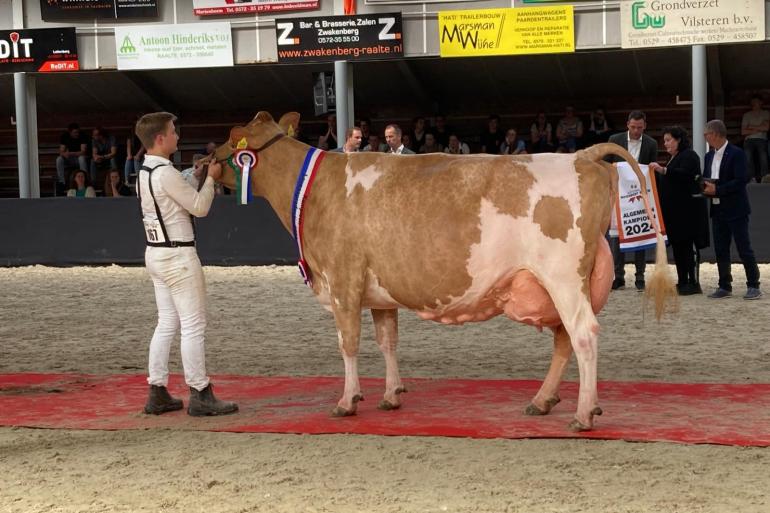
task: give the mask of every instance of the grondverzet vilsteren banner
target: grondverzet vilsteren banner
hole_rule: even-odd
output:
[[[75,28],[70,26],[65,28],[35,29],[12,30],[0,31],[0,73],[11,72],[59,72],[78,71],[79,67]]]
[[[350,60],[354,61],[399,58],[403,57],[403,37],[401,12],[358,15],[282,19],[276,22],[277,53],[279,62],[318,62],[340,60]]]
[[[320,0],[302,0],[298,1],[278,0],[193,0],[193,10],[194,14],[199,16],[220,15],[252,13],[289,11],[312,10],[318,9],[320,4]]]
[[[158,18],[158,0],[40,0],[41,16],[44,21],[53,21],[85,19],[119,19],[142,18]]]
[[[621,48],[635,48],[745,42],[765,40],[765,0],[623,0],[621,4]]]
[[[460,57],[529,54],[560,53],[575,52],[574,21],[573,5],[560,6],[451,11],[439,12],[438,19],[441,57]]]

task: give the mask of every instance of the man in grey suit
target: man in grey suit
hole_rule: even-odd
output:
[[[402,129],[396,124],[389,124],[385,129],[384,135],[388,147],[385,153],[402,154],[414,154],[414,152],[405,146],[402,142]]]
[[[658,148],[655,140],[644,133],[646,126],[646,115],[641,111],[635,110],[629,113],[627,124],[627,132],[618,133],[609,138],[609,142],[617,144],[629,151],[639,164],[649,164],[657,161]],[[611,237],[610,241],[615,267],[615,278],[612,285],[613,290],[625,288],[625,254],[620,251],[619,237]],[[643,291],[645,287],[645,274],[646,262],[644,249],[634,252],[636,272],[635,277],[635,286],[638,291]],[[609,162],[618,162],[622,160],[614,155],[609,158]]]

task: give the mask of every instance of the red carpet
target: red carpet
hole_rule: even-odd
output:
[[[145,377],[136,375],[0,374],[0,425],[48,428],[116,430],[158,428],[184,430],[281,433],[348,433],[382,435],[443,436],[482,438],[583,438],[718,444],[748,446],[770,446],[770,384],[746,385],[601,382],[599,386],[600,402],[605,414],[597,419],[595,431],[575,435],[566,429],[576,407],[577,383],[565,383],[561,391],[562,401],[549,416],[529,417],[521,413],[540,385],[535,381],[442,379],[405,379],[408,390],[401,410],[385,412],[376,408],[383,392],[383,380],[370,378],[360,380],[365,401],[359,404],[358,415],[346,418],[333,418],[328,415],[341,394],[344,379],[325,377],[274,377],[218,376],[213,380],[218,396],[239,402],[241,411],[234,415],[211,418],[191,418],[182,411],[151,417],[141,413],[147,390]],[[169,389],[187,402],[187,391],[180,376],[174,375]]]

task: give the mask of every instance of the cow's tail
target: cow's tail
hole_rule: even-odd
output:
[[[653,217],[647,194],[642,194],[642,198],[647,215],[656,230],[656,254],[655,267],[651,277],[647,282],[645,290],[645,301],[653,301],[657,320],[661,319],[667,303],[671,303],[676,308],[678,297],[674,281],[669,272],[666,248],[658,219]],[[646,180],[637,162],[627,150],[615,143],[601,143],[581,151],[584,157],[597,162],[601,160],[608,155],[615,155],[628,162],[639,180],[642,192],[647,190]]]

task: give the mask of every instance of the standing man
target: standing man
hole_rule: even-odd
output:
[[[748,179],[754,178],[757,183],[761,183],[763,178],[768,174],[768,156],[767,133],[770,128],[770,112],[766,110],[762,109],[762,101],[757,95],[751,98],[751,110],[745,113],[742,118],[741,133],[745,138],[744,143],[744,148],[747,160],[748,174]]]
[[[613,135],[609,138],[609,142],[617,144],[623,147],[636,159],[638,163],[647,165],[657,161],[657,154],[658,150],[656,141],[644,133],[646,126],[646,115],[641,111],[635,110],[629,113],[627,121],[627,132]],[[613,290],[625,288],[625,254],[620,251],[619,237],[611,237],[610,241],[615,267],[615,279],[612,285]],[[643,291],[645,287],[645,276],[646,262],[644,250],[634,251],[635,269],[635,286],[638,291]],[[615,155],[609,157],[609,162],[618,162],[622,160]]]
[[[221,176],[221,166],[215,162],[209,166],[209,173],[199,193],[188,183],[172,165],[169,159],[177,150],[178,137],[174,124],[176,117],[166,111],[143,115],[136,124],[135,132],[147,151],[143,165],[137,178],[137,195],[140,200],[147,243],[145,256],[146,266],[154,285],[159,320],[150,343],[148,371],[149,395],[144,411],[149,414],[158,414],[183,409],[182,400],[171,397],[167,389],[170,346],[181,324],[181,353],[185,380],[190,389],[190,398],[187,413],[192,416],[220,415],[235,412],[238,408],[235,403],[220,401],[215,397],[205,369],[204,333],[206,325],[205,280],[195,246],[195,234],[193,216],[202,217],[207,215],[214,196],[214,180]]]
[[[722,299],[732,296],[732,286],[730,244],[734,240],[744,267],[747,281],[747,291],[743,298],[749,300],[759,299],[762,295],[760,288],[760,273],[750,241],[748,228],[749,224],[750,207],[745,185],[750,178],[747,172],[745,153],[738,147],[728,142],[726,127],[722,120],[712,120],[706,124],[704,132],[705,139],[711,148],[704,158],[704,195],[711,198],[710,214],[711,218],[715,253],[718,267],[719,281],[717,290],[707,297],[714,299]]]
[[[355,126],[348,129],[346,133],[346,140],[342,147],[337,148],[330,151],[341,153],[351,153],[359,151],[362,140],[362,132],[361,128]]]
[[[56,159],[57,179],[62,188],[70,180],[66,172],[68,168],[73,168],[88,172],[87,149],[87,141],[81,135],[78,123],[71,123],[68,127],[66,132],[61,135],[59,149],[59,154]]]
[[[402,154],[414,154],[414,152],[408,148],[405,147],[401,140],[402,136],[402,129],[396,124],[389,124],[385,129],[385,137],[388,147],[385,153]]]

